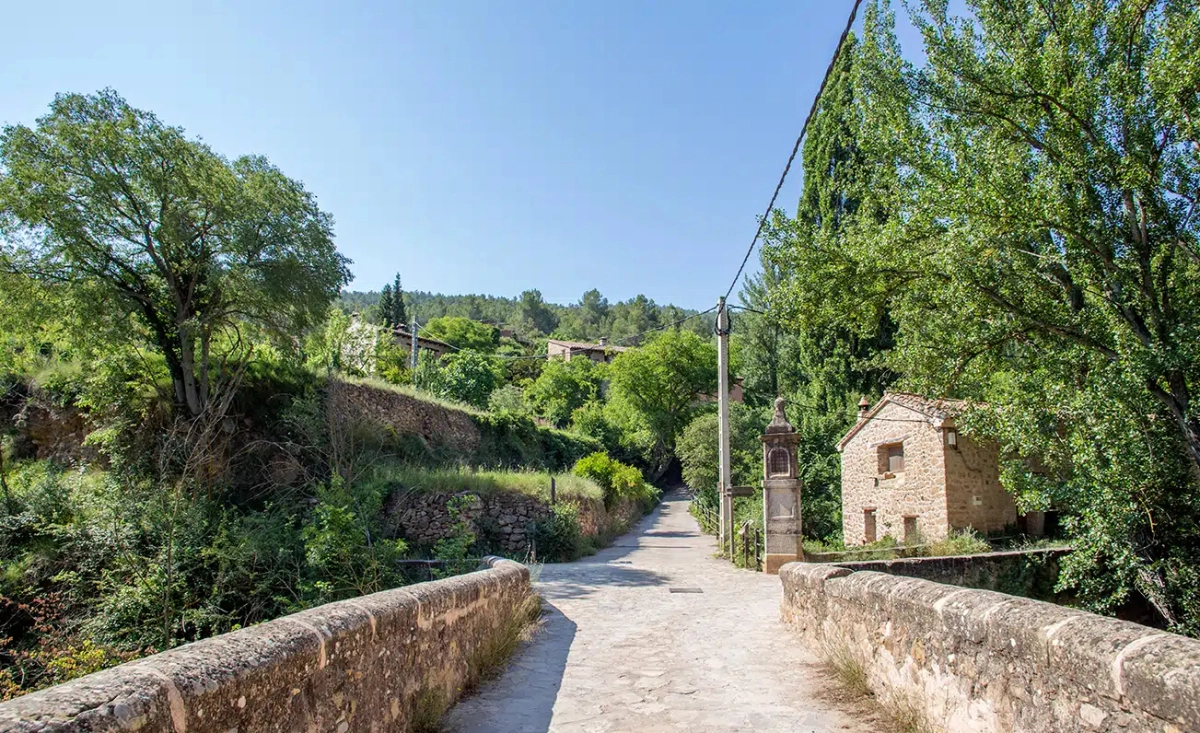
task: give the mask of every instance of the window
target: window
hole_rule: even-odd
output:
[[[877,540],[876,519],[876,510],[872,508],[870,509],[864,509],[864,543],[872,543]]]
[[[878,474],[896,474],[904,471],[904,455],[903,442],[896,442],[880,445],[877,450],[878,464]]]
[[[913,516],[907,516],[903,518],[904,526],[904,544],[909,545],[919,543],[919,534],[917,524],[917,517]]]
[[[787,477],[791,475],[791,466],[790,455],[787,449],[780,447],[775,447],[770,450],[768,454],[768,475],[771,477]]]

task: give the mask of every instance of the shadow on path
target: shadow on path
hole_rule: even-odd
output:
[[[539,626],[533,637],[507,666],[501,678],[483,688],[471,700],[475,721],[482,719],[484,727],[480,728],[455,719],[454,710],[448,716],[444,730],[497,730],[527,733],[545,733],[549,730],[571,647],[577,633],[577,625],[552,603],[544,603]],[[507,721],[498,727],[492,728],[500,719]],[[519,705],[512,704],[519,699]]]

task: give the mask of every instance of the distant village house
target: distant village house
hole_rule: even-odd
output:
[[[860,405],[859,420],[837,446],[842,455],[842,498],[844,542],[848,546],[873,542],[888,535],[909,545],[919,539],[929,541],[945,538],[951,530],[973,529],[983,534],[1015,525],[1018,519],[1014,499],[1000,484],[997,445],[980,444],[960,434],[953,419],[962,412],[966,404],[958,400],[928,398],[908,393],[887,393],[873,408],[864,400]]]
[[[418,349],[429,351],[437,358],[441,358],[454,350],[453,346],[443,341],[418,334],[416,340]],[[408,327],[400,325],[394,328],[394,337],[398,346],[407,353],[411,355],[412,343],[413,338]]]
[[[628,350],[628,347],[610,346],[603,337],[598,343],[591,343],[551,339],[547,343],[547,356],[551,358],[561,358],[569,362],[573,357],[582,357],[598,363],[609,363],[620,353]]]

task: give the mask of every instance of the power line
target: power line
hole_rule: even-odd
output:
[[[689,315],[670,322],[649,328],[625,338],[613,341],[614,346],[645,337],[648,334],[672,328],[694,319],[704,316],[716,310],[716,305],[706,310]],[[476,352],[488,357],[504,361],[510,361],[534,359],[544,359],[549,358],[549,354],[503,356],[492,354],[484,354],[480,352]],[[455,351],[463,352],[463,349],[447,342],[442,342]],[[417,322],[418,332],[430,333],[426,327]]]
[[[745,256],[724,297],[728,300],[740,277],[761,235],[792,165],[799,151],[809,125],[816,112],[822,94],[829,80],[855,20],[861,0],[855,0],[844,30],[840,38],[834,54],[830,61],[820,86],[805,119],[790,156],[764,214],[759,223]]]
[[[669,323],[647,329],[639,333],[617,341],[616,343],[623,343],[631,340],[640,338],[646,334],[671,328],[693,319],[709,314],[716,310],[718,306],[713,306],[706,310],[681,318]]]

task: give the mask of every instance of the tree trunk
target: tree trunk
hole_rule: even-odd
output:
[[[200,415],[203,410],[204,405],[199,393],[196,376],[195,355],[195,343],[189,328],[184,327],[179,330],[180,361],[182,382],[186,407],[193,418]]]

